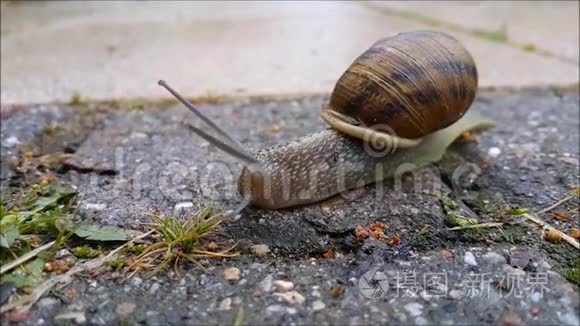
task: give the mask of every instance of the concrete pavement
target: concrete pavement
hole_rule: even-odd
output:
[[[329,93],[338,77],[352,61],[378,38],[408,30],[425,29],[445,30],[460,39],[473,54],[480,69],[480,86],[519,86],[574,83],[578,81],[578,2],[545,3],[455,2],[406,3],[393,1],[360,3],[350,2],[118,2],[30,2],[12,1],[2,5],[1,22],[2,49],[1,64],[1,100],[3,104],[67,101],[76,93],[91,99],[155,98],[168,96],[155,82],[162,77],[189,96],[228,95],[264,95]]]

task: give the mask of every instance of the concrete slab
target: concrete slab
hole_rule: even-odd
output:
[[[548,52],[557,57],[578,63],[579,57],[580,30],[578,13],[580,9],[578,1],[436,1],[370,1],[371,7],[387,9],[393,14],[411,17],[415,14],[428,17],[446,23],[455,24],[459,27],[491,33],[499,33],[504,34],[508,41],[523,46],[531,46]]]
[[[75,92],[92,99],[155,97],[168,96],[156,83],[159,78],[165,78],[189,96],[226,95],[257,95],[304,93],[330,93],[336,80],[349,64],[378,38],[408,30],[433,28],[424,24],[384,13],[357,3],[337,2],[229,2],[225,3],[201,2],[49,2],[13,2],[2,7],[1,103],[27,103],[69,100]],[[478,63],[482,86],[521,86],[541,84],[561,84],[577,82],[579,74],[578,65],[559,61],[461,33],[451,32],[469,48]]]

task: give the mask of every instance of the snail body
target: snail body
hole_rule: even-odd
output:
[[[493,126],[493,122],[482,118],[477,112],[467,112],[462,119],[448,127],[428,135],[415,147],[398,149],[385,155],[371,155],[362,140],[346,136],[335,130],[329,129],[306,136],[290,143],[261,150],[254,154],[262,164],[263,173],[257,171],[245,166],[238,180],[238,190],[243,197],[249,198],[254,206],[267,209],[278,209],[315,203],[344,192],[406,172],[440,160],[448,146],[462,133]]]
[[[242,147],[209,121],[161,80],[160,85],[164,86],[196,114],[227,139],[220,141],[206,134],[202,130],[191,127],[194,132],[231,154],[249,163],[244,167],[238,181],[238,191],[254,206],[270,209],[276,209],[318,202],[344,191],[362,186],[392,176],[396,168],[418,152],[426,154],[425,164],[438,160],[442,154],[440,150],[430,156],[430,146],[436,145],[444,149],[462,132],[484,124],[482,118],[464,117],[475,97],[477,89],[477,69],[469,52],[454,38],[444,33],[427,31],[401,33],[379,40],[353,62],[338,80],[327,104],[322,108],[321,117],[331,128],[299,139],[293,142],[264,149],[252,155],[244,151]],[[369,143],[388,149],[384,155],[373,155],[368,148]]]

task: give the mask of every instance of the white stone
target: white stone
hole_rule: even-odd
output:
[[[140,286],[143,282],[141,278],[137,277],[132,277],[130,282],[131,284],[132,285],[136,287]]]
[[[312,303],[312,310],[314,311],[318,311],[323,310],[326,306],[324,302],[320,300],[317,300]]]
[[[77,324],[85,324],[87,320],[86,319],[85,315],[81,312],[69,312],[71,313],[66,313],[58,315],[54,317],[55,321],[58,320],[73,320]]]
[[[449,292],[449,297],[456,300],[461,298],[463,294],[461,290],[454,289],[450,291]]]
[[[291,304],[303,304],[305,300],[305,298],[303,295],[296,291],[288,291],[290,292],[278,293],[274,293],[274,296],[278,297]]]
[[[60,302],[58,299],[51,297],[46,297],[41,299],[40,299],[37,304],[37,306],[42,307],[47,307],[55,305],[59,303]]]
[[[270,274],[269,273],[259,284],[260,288],[265,292],[269,292],[272,290],[273,284],[273,276]]]
[[[176,215],[180,213],[180,211],[184,211],[189,209],[193,207],[193,203],[191,202],[181,202],[174,205],[174,214],[176,214]]]
[[[154,294],[159,290],[160,286],[160,284],[158,283],[153,283],[149,289],[149,293]]]
[[[274,288],[279,292],[286,292],[291,290],[294,288],[294,284],[292,282],[281,280],[277,280],[273,282],[273,284]]]
[[[419,294],[420,297],[424,300],[428,302],[432,299],[433,296],[427,293],[429,292],[425,291],[421,291]]]
[[[566,325],[579,325],[580,321],[578,317],[574,312],[570,311],[566,313],[557,312],[560,322]]]
[[[292,307],[288,307],[287,309],[286,307],[286,312],[290,315],[294,315],[299,312],[298,311],[296,308]]]
[[[539,302],[543,296],[542,295],[540,292],[534,292],[530,297],[531,300],[535,302]]]
[[[101,203],[87,203],[83,205],[86,210],[96,211],[100,211],[106,209],[106,205]]]
[[[286,309],[285,308],[284,306],[279,304],[274,304],[276,305],[271,305],[266,308],[266,313],[269,314],[273,314],[282,312]]]
[[[416,317],[421,315],[422,313],[423,307],[421,304],[414,302],[407,304],[404,307],[404,308],[411,316]]]
[[[472,266],[476,266],[478,265],[474,255],[470,252],[468,250],[465,254],[464,258],[464,262],[468,265]]]
[[[498,157],[501,153],[501,149],[497,147],[490,147],[488,151],[488,155],[493,158],[494,158]]]
[[[218,310],[225,311],[231,310],[232,300],[231,298],[225,298],[220,304],[218,308]]]
[[[9,136],[11,137],[6,138],[4,142],[4,145],[7,147],[11,147],[20,143],[19,139],[18,138],[14,136]]]

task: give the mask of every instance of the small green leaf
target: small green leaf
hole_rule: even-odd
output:
[[[25,266],[24,271],[20,270],[15,271],[10,274],[2,276],[1,281],[4,282],[10,282],[14,283],[14,286],[18,288],[31,287],[39,283],[43,278],[43,270],[45,262],[43,259],[36,259],[30,263]]]
[[[449,212],[445,215],[447,215],[447,222],[451,227],[461,226],[474,225],[478,224],[478,220],[475,218],[462,217],[462,216],[455,212]]]
[[[237,313],[234,321],[234,325],[237,326],[243,326],[244,324],[245,314],[243,306],[240,306]]]
[[[8,225],[7,227],[2,229],[2,233],[0,236],[0,246],[6,248],[10,248],[10,247],[18,237],[20,235],[17,226],[13,225]]]
[[[35,213],[40,212],[53,207],[62,202],[64,202],[71,198],[75,193],[61,186],[57,185],[51,185],[46,187],[45,191],[45,195],[38,197],[31,202],[29,204],[27,208],[30,211]]]
[[[81,225],[75,230],[75,235],[86,240],[101,241],[124,241],[129,239],[127,232],[123,229],[116,227],[112,226],[92,225]]]
[[[511,209],[508,213],[508,215],[520,215],[528,213],[529,210],[526,208],[513,208],[515,209]]]
[[[2,283],[7,283],[9,282],[14,283],[15,288],[21,288],[29,286],[31,286],[33,282],[29,278],[28,276],[20,273],[11,273],[13,274],[3,275],[1,279]]]

